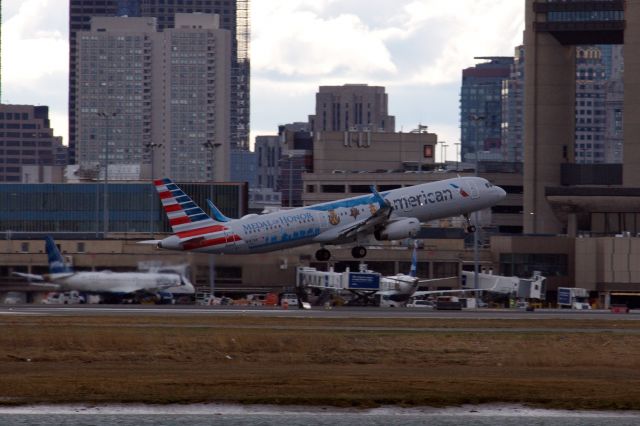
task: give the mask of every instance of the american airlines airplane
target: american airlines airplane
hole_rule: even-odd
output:
[[[227,218],[210,202],[213,219],[191,200],[177,185],[167,178],[153,181],[174,234],[161,240],[140,241],[144,244],[153,244],[163,249],[222,254],[247,254],[267,252],[303,245],[318,243],[322,246],[315,254],[317,261],[328,261],[331,255],[324,246],[357,242],[351,253],[354,258],[363,258],[368,252],[363,245],[372,234],[377,240],[395,240],[415,237],[419,231],[421,222],[460,215],[465,215],[469,224],[468,230],[474,233],[475,227],[469,223],[469,213],[489,207],[497,203],[507,195],[504,190],[479,177],[457,177],[440,181],[421,184],[379,193],[373,186],[371,194],[261,215],[251,214],[238,219]]]
[[[41,275],[13,272],[13,274],[52,288],[62,292],[76,290],[81,292],[126,294],[138,292],[154,293],[159,292],[190,294],[195,293],[195,289],[187,278],[177,273],[114,272],[110,271],[89,272],[89,271],[76,272],[66,264],[52,237],[47,235],[45,244],[49,265],[49,274]]]

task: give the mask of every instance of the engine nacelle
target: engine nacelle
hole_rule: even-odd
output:
[[[374,234],[375,238],[380,241],[385,240],[396,240],[416,237],[420,229],[420,223],[418,219],[414,218],[407,218],[390,223],[383,228],[375,231]]]

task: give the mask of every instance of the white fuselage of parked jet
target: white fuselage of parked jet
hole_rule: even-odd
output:
[[[380,192],[382,199],[390,207],[388,216],[376,222],[374,227],[368,227],[368,222],[382,207],[375,194],[371,194],[261,215],[250,215],[226,222],[217,222],[212,226],[175,234],[157,242],[158,247],[167,249],[214,253],[241,254],[266,252],[308,244],[339,244],[357,241],[364,235],[378,232],[377,237],[390,240],[407,238],[406,230],[418,227],[420,222],[466,214],[492,206],[505,197],[505,191],[480,177],[458,177],[449,179]]]
[[[193,285],[177,274],[163,273],[117,272],[106,271],[92,272],[75,272],[47,274],[42,276],[43,282],[59,285],[59,291],[67,291],[76,290],[81,292],[112,293],[155,292],[167,291],[172,288],[178,288],[185,292],[193,293]]]

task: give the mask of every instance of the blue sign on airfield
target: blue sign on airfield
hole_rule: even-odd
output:
[[[353,272],[349,273],[348,288],[354,290],[369,290],[376,291],[380,290],[380,274],[374,273],[357,273]]]

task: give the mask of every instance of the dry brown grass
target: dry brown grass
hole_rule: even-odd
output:
[[[32,318],[0,319],[0,403],[71,402],[108,402],[179,403],[225,401],[253,403],[326,404],[345,406],[373,406],[383,404],[418,405],[442,405],[491,402],[515,402],[567,408],[613,408],[640,409],[640,335],[633,333],[610,334],[603,332],[568,335],[563,332],[539,333],[471,333],[461,332],[341,330],[332,329],[307,331],[285,330],[269,327],[320,325],[391,326],[389,321],[363,320],[324,321],[285,319],[228,318],[217,320],[192,317],[161,318],[149,317]],[[399,327],[436,327],[445,323],[431,320],[420,324],[394,323]],[[448,327],[489,327],[484,321],[460,321]],[[555,321],[554,326],[576,328],[575,321]],[[227,328],[225,324],[248,327],[252,324],[259,328]],[[621,320],[621,328],[634,326]],[[542,327],[535,320],[529,327]],[[522,321],[511,326],[527,327]],[[583,327],[599,328],[594,322]],[[502,327],[511,322],[501,320]]]

